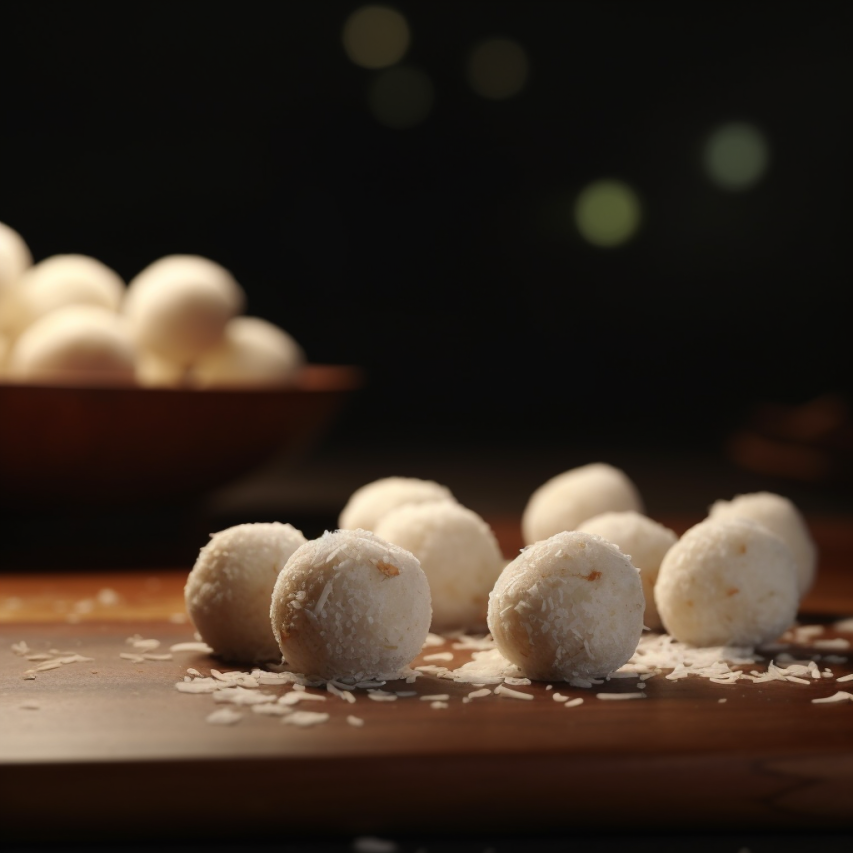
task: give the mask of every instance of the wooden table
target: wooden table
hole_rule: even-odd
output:
[[[125,641],[133,635],[161,640],[161,648],[193,639],[193,628],[185,621],[182,590],[189,566],[152,571],[0,575],[0,803],[16,820],[4,823],[4,831],[22,839],[125,837],[130,825],[134,836],[245,838],[269,832],[275,821],[336,833],[396,833],[428,824],[438,831],[477,832],[500,826],[558,830],[599,827],[652,830],[853,828],[853,705],[813,705],[811,699],[853,686],[834,682],[716,685],[698,677],[674,682],[659,676],[648,680],[646,701],[600,702],[592,690],[555,687],[585,703],[572,709],[555,702],[545,683],[524,687],[534,701],[498,697],[461,701],[473,688],[429,675],[397,688],[451,696],[445,710],[411,696],[392,702],[370,702],[363,692],[352,706],[332,696],[320,707],[332,715],[328,723],[304,730],[246,710],[238,726],[214,726],[204,721],[216,707],[209,695],[183,695],[174,688],[191,666],[207,674],[218,662],[199,652],[176,652],[172,660],[135,663],[118,656],[134,650]],[[801,623],[826,623],[853,615],[853,527],[847,518],[810,519],[822,556],[818,582],[801,609]],[[35,652],[55,649],[93,658],[22,678],[33,664],[10,650],[22,640]],[[516,553],[521,541],[516,519],[490,519],[508,556]],[[849,655],[830,666],[836,677],[853,671]],[[470,653],[455,650],[452,666],[466,662]],[[345,722],[349,713],[365,720],[358,729]],[[667,519],[678,531],[692,519]],[[613,680],[608,692],[631,689]],[[449,643],[423,655],[452,649]],[[828,628],[823,637],[843,636]]]

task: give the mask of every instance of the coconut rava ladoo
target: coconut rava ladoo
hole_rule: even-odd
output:
[[[550,537],[559,532],[575,529],[587,519],[608,511],[643,511],[643,503],[637,488],[622,470],[606,463],[593,463],[568,470],[550,479],[532,493],[522,514],[522,532],[525,543],[530,544]]]
[[[763,525],[788,545],[794,556],[798,570],[797,575],[799,595],[801,599],[814,583],[817,563],[817,547],[812,538],[804,518],[793,502],[784,496],[769,492],[757,492],[739,495],[728,501],[719,499],[710,507],[709,518],[741,517],[750,519]]]
[[[306,540],[301,532],[289,524],[275,522],[240,524],[212,534],[210,541],[202,548],[186,582],[184,592],[187,612],[198,633],[217,655],[229,661],[244,662],[279,661],[281,656],[277,640],[270,625],[269,614],[273,589],[280,572],[287,560]]]
[[[480,630],[485,628],[489,594],[506,563],[497,540],[489,524],[474,511],[455,502],[444,500],[403,505],[383,515],[378,521],[375,531],[377,535],[410,551],[416,556],[429,581],[433,613],[431,630],[438,632],[452,630]]]
[[[226,325],[222,342],[213,348],[201,354],[191,367],[187,376],[188,385],[197,388],[266,387],[285,385],[292,381],[306,362],[305,352],[292,336],[274,324],[258,317],[239,316],[231,319]]]
[[[116,272],[100,261],[90,256],[78,254],[64,254],[51,256],[27,268],[21,275],[10,292],[7,304],[12,335],[20,335],[34,323],[53,312],[74,305],[94,306],[114,312],[119,310],[126,290],[124,281]]]
[[[414,554],[363,529],[328,531],[298,548],[283,567],[273,591],[269,620],[289,669],[307,676],[356,682],[367,679],[393,680],[401,677],[409,663],[419,654],[427,635],[432,617],[429,583]]]
[[[775,640],[793,623],[798,609],[797,566],[791,549],[777,536],[758,523],[741,517],[709,518],[691,527],[669,550],[662,561],[655,588],[655,600],[664,628],[677,640],[698,647],[721,646],[754,646]]]
[[[594,534],[580,531],[564,531],[525,548],[502,572],[490,596],[488,612],[488,627],[501,654],[534,680],[566,680],[606,675],[624,665],[635,652],[643,630],[644,598],[639,573],[628,557],[613,544]]]
[[[639,569],[645,600],[644,625],[652,631],[661,631],[662,625],[654,600],[654,588],[662,559],[678,538],[674,531],[640,513],[631,510],[622,512],[608,512],[588,519],[579,526],[579,530],[596,534],[613,543],[630,558],[633,565]]]
[[[156,260],[139,273],[129,282],[122,309],[129,322],[134,339],[141,350],[150,350],[166,360],[188,366],[204,353],[222,343],[228,321],[241,312],[245,303],[245,292],[226,268],[208,258],[194,255],[169,255]]]
[[[92,305],[71,305],[50,312],[27,327],[16,341],[8,355],[7,374],[13,381],[43,384],[134,385],[136,380],[136,351],[123,318],[111,310]]]
[[[389,511],[405,504],[442,500],[455,500],[449,488],[434,481],[411,477],[392,476],[372,481],[358,488],[352,493],[339,516],[339,528],[344,529],[354,529],[373,530],[381,517]]]

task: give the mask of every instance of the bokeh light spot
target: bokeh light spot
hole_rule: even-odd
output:
[[[387,127],[395,129],[406,129],[422,123],[428,115],[432,107],[434,99],[433,85],[429,77],[421,70],[405,66],[400,66],[384,71],[375,78],[369,90],[368,99],[370,109],[376,120]]]
[[[508,98],[518,94],[525,86],[529,73],[529,65],[526,51],[515,41],[505,38],[494,38],[483,42],[473,49],[469,57],[467,71],[468,82],[474,91],[483,97],[496,100]]]
[[[751,188],[760,180],[766,171],[769,159],[769,150],[765,136],[753,125],[746,123],[730,123],[717,128],[708,138],[704,152],[704,165],[709,178],[718,186],[727,190],[738,191]]]
[[[357,65],[372,69],[386,68],[400,61],[409,47],[410,37],[409,27],[405,18],[400,12],[385,6],[365,6],[354,11],[345,22],[342,37],[344,48],[349,58]]]
[[[641,207],[637,194],[625,183],[615,180],[600,180],[587,185],[578,196],[574,211],[576,224],[583,238],[593,245],[604,247],[615,247],[628,241],[638,229],[641,219]]]

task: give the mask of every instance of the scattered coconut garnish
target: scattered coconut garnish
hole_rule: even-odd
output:
[[[834,630],[844,633],[853,633],[853,617],[849,617],[835,622],[832,626]]]
[[[636,693],[597,693],[596,698],[604,700],[621,700],[644,699],[647,697],[641,692]]]
[[[172,653],[183,652],[196,652],[207,655],[212,654],[213,650],[209,645],[203,642],[183,642],[170,645],[170,650]]]
[[[216,725],[233,725],[240,722],[244,716],[240,713],[230,708],[220,708],[209,714],[206,718],[206,722]]]
[[[11,649],[13,653],[20,656],[24,656],[28,655],[31,651],[29,647],[25,641],[20,641],[20,642],[12,644]]]
[[[278,703],[284,705],[293,705],[305,701],[326,701],[326,697],[301,691],[294,690],[285,694],[278,698]]]
[[[364,724],[364,720],[361,718],[352,715],[348,715],[346,719],[348,724],[355,727],[362,727]]]
[[[368,689],[368,698],[375,701],[396,701],[398,697],[394,693],[390,693],[379,689]]]
[[[283,716],[294,713],[293,708],[275,703],[266,703],[264,704],[251,705],[253,712],[264,715],[277,716]]]
[[[569,708],[576,707],[584,703],[584,699],[579,697],[570,700],[565,703],[564,707]]]
[[[442,701],[434,701],[430,703],[430,707],[434,709],[445,709],[449,708],[449,703]]]
[[[491,688],[483,688],[479,689],[469,692],[466,697],[469,701],[474,699],[483,698],[492,694]]]
[[[814,704],[839,704],[848,701],[853,701],[853,693],[843,691],[839,691],[829,697],[813,699],[810,701]]]
[[[238,686],[233,687],[220,688],[213,694],[214,702],[219,703],[242,705],[246,706],[275,703],[278,698],[273,694],[268,694]]]
[[[432,694],[430,695],[421,695],[420,698],[421,701],[446,701],[450,698],[449,694]]]
[[[340,688],[330,681],[326,685],[327,691],[349,703],[354,703],[357,699],[350,690]]]
[[[309,727],[327,722],[330,716],[328,713],[308,711],[296,711],[291,714],[281,718],[282,723],[303,727]]]
[[[445,661],[452,661],[454,656],[452,652],[443,652],[439,653],[436,653],[424,656],[423,661],[436,661],[440,660]]]
[[[552,696],[552,700],[560,703],[569,701],[569,697],[563,695],[555,691]]]
[[[423,648],[435,647],[444,645],[446,641],[442,636],[432,633],[428,633],[422,647]]]
[[[850,649],[850,641],[843,638],[833,638],[835,639],[816,640],[813,642],[813,646],[818,649],[830,649],[834,650],[841,649]]]
[[[853,681],[853,673],[847,675],[839,677],[835,680],[838,682],[846,682]]]
[[[495,688],[494,693],[497,695],[505,696],[508,698],[530,700],[534,700],[534,695],[508,688],[502,683]]]

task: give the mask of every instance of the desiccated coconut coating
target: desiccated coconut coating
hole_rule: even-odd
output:
[[[417,558],[429,581],[433,610],[432,631],[485,628],[488,596],[505,564],[499,545],[491,528],[477,513],[451,500],[403,505],[383,515],[376,525],[376,534],[412,552]]]
[[[800,598],[810,589],[814,581],[817,559],[817,548],[810,534],[804,518],[797,508],[789,499],[777,494],[766,492],[756,492],[737,496],[730,501],[719,500],[712,505],[709,512],[710,518],[743,517],[761,523],[788,545],[794,556],[798,569],[798,587]]]
[[[490,596],[487,623],[500,652],[533,680],[569,680],[575,677],[601,676],[619,668],[634,655],[642,633],[644,601],[639,572],[616,546],[594,534],[567,530],[525,548],[504,570]]]
[[[370,482],[353,492],[339,517],[339,526],[343,529],[353,529],[374,530],[377,523],[384,514],[397,507],[405,504],[441,500],[455,500],[448,488],[433,481],[404,477],[389,477]]]
[[[185,598],[188,615],[201,636],[219,656],[231,661],[250,662],[281,660],[278,642],[270,627],[269,614],[273,589],[280,572],[287,560],[306,540],[302,533],[290,525],[276,522],[238,525],[213,534],[210,541],[202,548],[185,584]]]
[[[797,591],[797,568],[792,552],[783,541],[760,524],[741,517],[710,518],[690,528],[667,553],[662,562],[655,587],[655,599],[665,630],[679,641],[701,647],[722,645],[751,646],[774,640],[792,624],[796,615],[799,599]]]
[[[645,600],[644,625],[652,631],[661,631],[662,625],[653,597],[654,588],[662,559],[678,538],[673,531],[641,513],[630,511],[602,513],[583,522],[577,529],[596,534],[613,543],[630,558],[633,565],[639,569]]]
[[[270,619],[282,653],[290,670],[325,679],[396,679],[421,650],[430,626],[431,612],[429,583],[415,555],[364,530],[337,530],[304,544],[290,558],[279,576],[273,593]]]
[[[533,492],[525,508],[522,518],[522,530],[525,543],[530,544],[550,537],[559,532],[577,529],[580,524],[589,518],[604,512],[633,510],[639,512],[643,510],[642,500],[635,486],[621,470],[605,463],[593,463],[564,472],[549,480]]]

